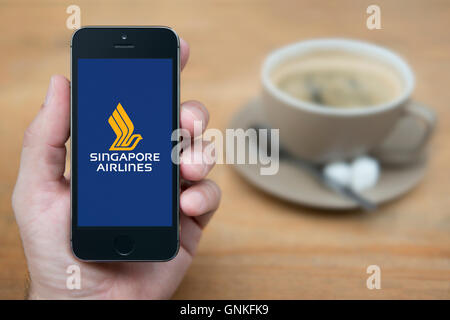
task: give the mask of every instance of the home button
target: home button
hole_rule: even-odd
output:
[[[121,236],[117,236],[114,240],[114,248],[118,254],[125,256],[129,255],[134,249],[134,241],[131,237],[124,235],[119,235]]]

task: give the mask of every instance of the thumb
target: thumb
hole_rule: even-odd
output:
[[[51,77],[46,99],[38,114],[26,131],[24,136],[19,175],[19,179],[22,178],[29,182],[47,182],[60,180],[63,176],[65,168],[66,149],[65,144],[69,136],[70,128],[70,94],[69,81],[63,76],[59,75],[55,75]]]

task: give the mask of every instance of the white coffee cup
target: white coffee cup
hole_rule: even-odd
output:
[[[266,58],[262,68],[262,106],[267,123],[271,128],[280,128],[280,141],[284,148],[303,159],[321,163],[348,159],[371,152],[375,153],[380,157],[398,162],[409,161],[419,154],[428,141],[435,123],[434,113],[429,109],[416,103],[410,99],[415,83],[413,72],[407,63],[394,52],[376,45],[356,40],[332,38],[310,40],[292,44],[274,51]],[[390,101],[376,105],[370,106],[346,108],[336,108],[319,105],[293,97],[280,89],[273,81],[270,75],[286,61],[320,50],[340,51],[354,53],[376,59],[392,68],[400,76],[403,84],[401,92]],[[400,119],[411,116],[423,124],[425,128],[423,136],[419,143],[407,150],[383,150],[382,143],[393,130]]]

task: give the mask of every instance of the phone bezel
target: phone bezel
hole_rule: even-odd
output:
[[[77,105],[78,85],[78,59],[83,58],[128,58],[168,58],[173,60],[173,112],[172,127],[175,129],[179,128],[179,91],[180,51],[179,38],[171,28],[158,26],[146,27],[131,26],[127,27],[100,26],[102,27],[84,27],[78,30],[73,34],[71,44],[71,245],[74,255],[79,259],[85,261],[167,261],[175,257],[179,249],[179,166],[173,162],[172,187],[172,226],[168,227],[150,226],[146,227],[81,227],[77,225],[78,212],[77,207],[77,184],[78,130]],[[113,242],[116,237],[125,235],[134,239],[135,249],[128,255],[120,255],[114,248]],[[114,48],[116,44],[135,46],[129,47]],[[123,34],[127,35],[127,39],[122,39]],[[172,147],[177,144],[174,140]]]

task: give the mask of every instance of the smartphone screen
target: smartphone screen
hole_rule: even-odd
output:
[[[178,128],[178,39],[173,37],[174,33],[160,28],[87,28],[73,41],[72,66],[72,246],[76,255],[87,260],[165,260],[173,256],[178,239],[178,166],[171,160],[174,143],[171,139],[173,131]]]
[[[172,226],[172,166],[171,159],[172,107],[172,61],[168,59],[78,59],[78,226],[121,226],[125,227]]]

